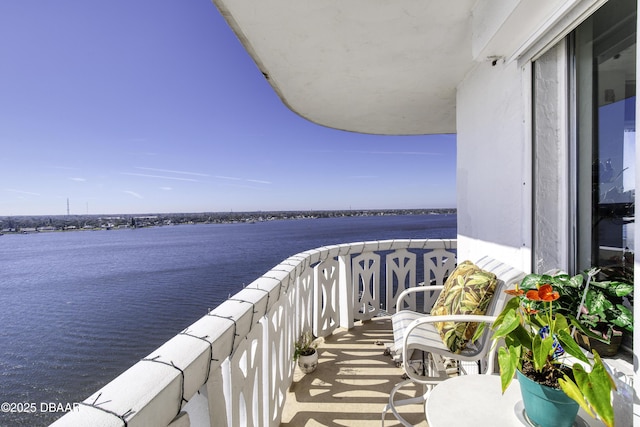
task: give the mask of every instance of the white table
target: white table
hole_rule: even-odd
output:
[[[485,426],[500,427],[515,427],[530,426],[524,415],[524,410],[518,381],[514,379],[503,396],[501,392],[500,376],[495,375],[463,375],[446,380],[435,387],[428,398],[425,408],[427,420],[430,427],[481,427]],[[593,419],[580,408],[574,427],[605,426],[601,421]]]

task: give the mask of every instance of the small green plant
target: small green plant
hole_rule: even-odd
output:
[[[313,354],[316,350],[317,345],[314,341],[313,334],[309,330],[303,334],[295,344],[294,359],[295,361],[301,356],[307,356]]]

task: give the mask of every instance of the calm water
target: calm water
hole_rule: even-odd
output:
[[[0,426],[26,425],[30,426],[47,425],[62,414],[41,413],[40,403],[68,403],[81,401],[213,308],[289,256],[305,250],[331,244],[398,238],[456,238],[456,215],[415,215],[274,221],[252,224],[190,225],[130,230],[5,235],[0,238],[0,402],[35,402],[39,408],[35,414],[0,414]]]

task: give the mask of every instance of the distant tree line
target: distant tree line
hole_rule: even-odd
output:
[[[227,212],[148,214],[124,215],[55,215],[33,216],[0,216],[0,231],[7,233],[84,230],[130,228],[186,224],[223,223],[256,222],[276,220],[313,218],[325,218],[357,216],[442,214],[455,214],[457,209],[388,209],[386,210],[344,210],[322,211],[270,211],[248,212]]]

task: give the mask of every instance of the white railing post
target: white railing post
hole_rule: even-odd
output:
[[[407,288],[415,287],[417,274],[416,265],[416,255],[405,249],[399,249],[386,256],[386,278],[385,282],[386,292],[386,304],[385,308],[387,312],[393,313],[397,310],[396,305],[398,295]],[[416,310],[416,298],[415,294],[411,294],[404,300],[408,302],[408,308],[412,310]]]
[[[230,396],[232,397],[231,388],[229,360],[227,357],[216,370],[211,372],[209,380],[206,385],[209,398],[210,425],[213,427],[230,427],[231,415],[232,410]]]
[[[338,300],[339,272],[339,263],[332,256],[318,263],[314,268],[314,280],[313,299],[314,313],[313,332],[316,337],[325,337],[331,334],[339,325]]]
[[[313,327],[315,307],[314,304],[314,290],[316,286],[316,279],[313,267],[307,265],[300,275],[296,278],[296,286],[297,290],[293,294],[296,299],[294,306],[295,310],[295,315],[297,320],[294,324],[292,342],[294,342],[301,336],[304,331],[312,331]]]
[[[373,252],[364,252],[352,259],[352,277],[354,296],[354,317],[358,320],[368,320],[377,315],[381,307],[381,302],[380,295],[381,291],[380,286],[380,272],[381,268],[380,261],[380,255]]]
[[[446,249],[436,248],[424,254],[424,283],[428,285],[433,280],[435,285],[443,285],[445,280],[456,267],[456,257],[454,253]],[[425,294],[425,298],[423,304],[422,311],[424,312],[432,307],[438,294],[433,293]]]
[[[240,340],[240,344],[230,359],[231,383],[231,425],[235,426],[262,427],[261,415],[263,410],[263,389],[261,369],[269,369],[261,365],[263,347],[261,342],[263,335],[262,321],[253,327],[247,336]]]
[[[287,321],[291,314],[292,306],[287,303],[288,299],[281,299],[282,303],[274,307],[264,320],[265,342],[266,346],[263,356],[265,395],[263,425],[273,427],[278,425],[282,415],[287,386],[293,372],[288,354],[290,350],[290,344],[289,337],[293,326]]]
[[[352,281],[351,264],[351,256],[348,254],[338,256],[339,271],[338,294],[340,327],[351,329],[354,325],[354,286]]]

